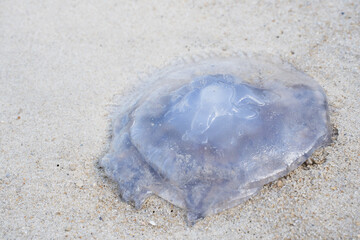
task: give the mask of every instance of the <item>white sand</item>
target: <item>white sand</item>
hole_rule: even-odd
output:
[[[360,196],[359,192],[360,172],[360,66],[360,1],[315,1],[311,4],[284,1],[273,4],[268,1],[257,4],[253,1],[172,1],[55,1],[26,1],[2,0],[0,7],[0,239],[61,239],[66,238],[99,239],[132,238],[136,239],[195,238],[203,239],[304,238],[360,238]],[[140,85],[137,76],[151,71],[151,67],[163,67],[177,57],[212,51],[221,51],[228,55],[238,50],[270,53],[281,57],[314,77],[324,88],[328,96],[332,121],[339,131],[337,143],[325,149],[328,154],[325,163],[305,168],[301,167],[278,183],[268,185],[254,198],[242,205],[204,219],[189,229],[185,224],[184,212],[159,198],[152,196],[142,209],[137,211],[132,207],[120,201],[114,184],[105,179],[96,166],[97,161],[106,150],[108,142],[107,131],[109,124],[107,107],[115,94],[125,94]]]

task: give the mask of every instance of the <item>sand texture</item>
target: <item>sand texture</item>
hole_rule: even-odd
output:
[[[0,239],[257,239],[332,239],[355,239],[360,238],[360,7],[359,1],[232,1],[84,1],[30,1],[2,0],[0,7]],[[109,109],[117,94],[126,96],[140,87],[148,73],[165,66],[175,59],[203,54],[233,55],[237,51],[270,53],[284,59],[313,77],[324,89],[328,97],[331,121],[334,126],[334,142],[289,175],[271,184],[266,185],[260,193],[245,203],[216,215],[208,216],[191,228],[185,225],[184,211],[155,196],[150,198],[139,211],[121,201],[114,183],[107,179],[97,163],[109,147]]]

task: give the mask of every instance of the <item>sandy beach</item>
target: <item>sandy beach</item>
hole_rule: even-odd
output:
[[[360,239],[360,233],[360,45],[360,1],[354,1],[215,1],[83,1],[13,1],[5,0],[0,3],[0,239],[7,239]],[[312,76],[324,89],[328,98],[331,122],[338,132],[338,136],[331,146],[326,147],[315,164],[302,166],[287,176],[264,187],[261,192],[245,203],[215,215],[208,216],[191,228],[185,224],[185,212],[156,196],[150,197],[139,211],[121,201],[115,184],[105,177],[104,171],[98,168],[98,161],[109,147],[109,108],[118,94],[125,96],[140,87],[146,75],[180,57],[186,58],[200,54],[218,53],[227,56],[239,51],[268,53],[279,57]]]

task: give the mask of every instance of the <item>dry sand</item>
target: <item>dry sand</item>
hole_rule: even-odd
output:
[[[26,1],[2,0],[0,6],[0,239],[62,239],[66,238],[99,239],[121,239],[125,238],[144,239],[207,239],[346,238],[360,238],[360,196],[359,192],[360,172],[360,46],[360,1],[260,1],[147,1],[143,0],[131,1]],[[179,56],[189,56],[204,52],[222,52],[226,55],[238,50],[264,52],[279,56],[314,77],[324,88],[328,96],[332,123],[337,127],[339,134],[336,142],[325,150],[327,155],[324,163],[300,168],[278,182],[268,185],[255,197],[244,204],[204,219],[191,228],[185,225],[184,212],[157,197],[151,197],[140,211],[122,202],[117,195],[116,186],[105,178],[96,165],[97,161],[107,149],[109,120],[107,108],[116,94],[127,94],[141,84],[138,77],[156,67],[161,68]]]

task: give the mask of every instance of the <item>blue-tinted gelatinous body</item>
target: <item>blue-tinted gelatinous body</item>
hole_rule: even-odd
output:
[[[118,182],[122,198],[127,201],[133,201],[138,208],[149,194],[156,194],[176,205],[187,210],[189,223],[193,223],[198,219],[239,204],[257,192],[265,184],[285,175],[305,161],[316,148],[323,146],[329,141],[329,127],[326,98],[322,89],[313,79],[289,65],[276,59],[243,55],[238,57],[223,59],[211,59],[166,69],[149,79],[151,86],[147,86],[138,96],[125,103],[123,108],[117,109],[113,124],[113,136],[111,149],[101,162],[108,175]]]

